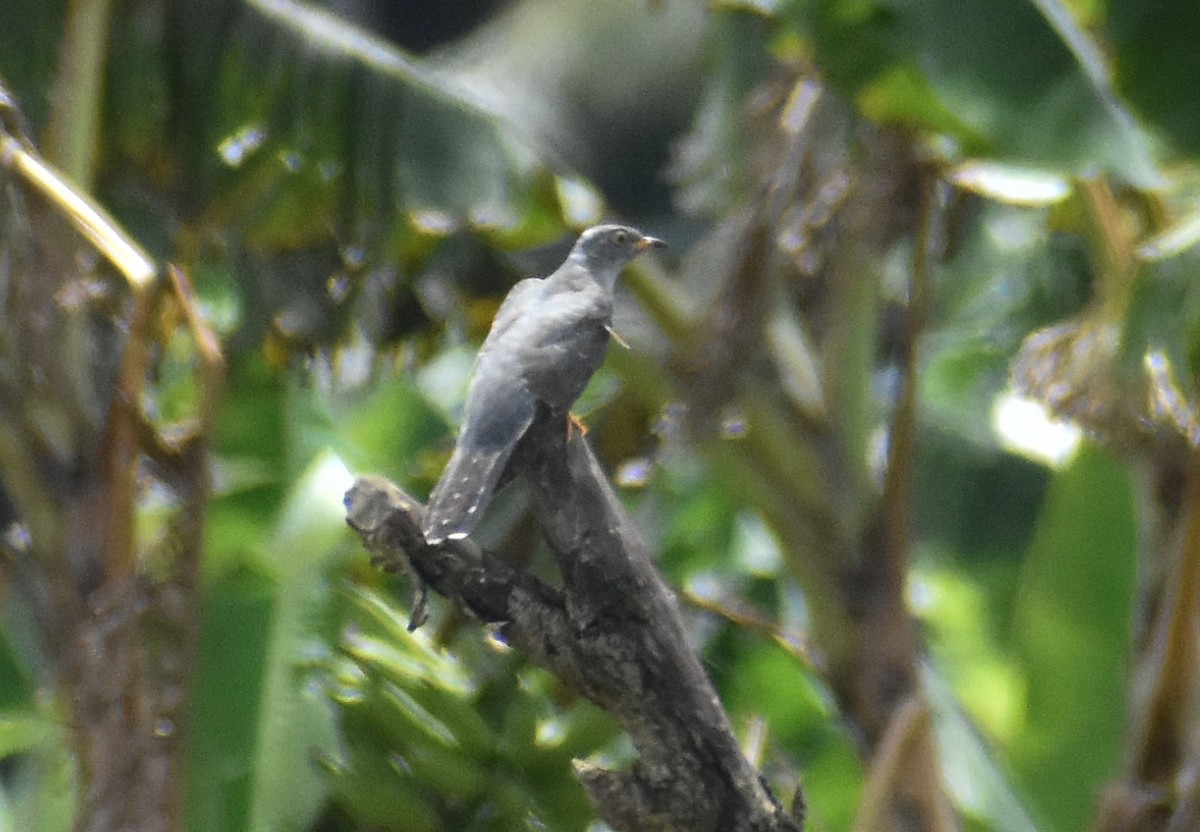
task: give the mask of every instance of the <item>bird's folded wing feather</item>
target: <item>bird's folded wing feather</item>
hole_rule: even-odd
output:
[[[518,282],[509,290],[495,316],[489,333],[480,351],[481,357],[489,351],[496,343],[505,339],[516,324],[528,316],[531,307],[537,303],[545,288],[546,280],[539,278],[528,278]]]
[[[509,293],[497,314],[488,337],[478,356],[468,397],[465,419],[450,460],[427,502],[423,532],[427,542],[432,544],[469,535],[482,517],[515,447],[533,420],[536,410],[536,399],[521,380],[519,353],[507,341],[515,336],[542,286],[543,280],[532,279],[519,282]]]

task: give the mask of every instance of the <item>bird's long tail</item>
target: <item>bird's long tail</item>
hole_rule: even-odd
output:
[[[512,444],[480,448],[460,441],[431,495],[426,507],[423,531],[427,543],[431,545],[468,536],[475,528],[489,504],[512,451]]]

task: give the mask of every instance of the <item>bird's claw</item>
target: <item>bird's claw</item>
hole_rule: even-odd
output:
[[[588,426],[578,417],[572,413],[568,413],[567,420],[567,436],[569,442],[577,436],[582,438],[588,434]]]
[[[428,618],[427,604],[428,600],[428,587],[425,581],[414,569],[410,573],[413,591],[413,603],[409,621],[406,628],[409,633],[414,632],[423,625]]]

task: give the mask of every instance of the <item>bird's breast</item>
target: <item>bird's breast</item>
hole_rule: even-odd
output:
[[[545,332],[537,344],[523,353],[522,376],[532,393],[556,411],[566,412],[583,391],[591,377],[603,362],[609,338],[607,318],[600,316],[574,318],[568,326]]]

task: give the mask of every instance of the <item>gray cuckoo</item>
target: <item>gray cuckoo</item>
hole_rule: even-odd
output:
[[[611,331],[614,285],[621,271],[631,260],[649,248],[666,245],[662,241],[621,225],[598,225],[582,233],[564,263],[548,277],[523,279],[509,291],[477,356],[465,406],[463,421],[452,456],[427,503],[423,533],[429,545],[468,536],[481,518],[517,444],[533,422],[540,404],[566,423],[570,409],[603,361]]]

